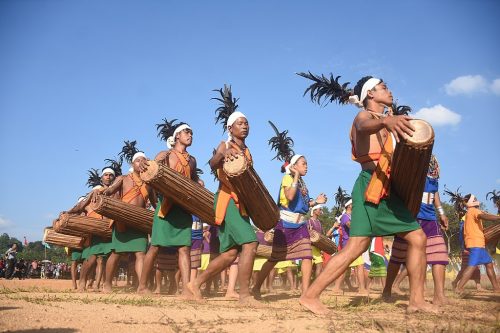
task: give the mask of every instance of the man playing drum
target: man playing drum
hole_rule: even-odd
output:
[[[104,292],[112,292],[112,280],[120,259],[120,255],[124,253],[134,253],[136,258],[135,263],[135,269],[138,279],[140,279],[143,267],[144,259],[147,246],[147,234],[131,228],[119,222],[113,223],[112,246],[112,252],[106,264],[106,273],[104,287]],[[112,195],[119,192],[122,201],[142,208],[146,208],[148,201],[154,206],[156,205],[156,196],[153,190],[139,178],[140,165],[146,161],[146,155],[142,152],[138,151],[135,147],[127,149],[124,147],[124,151],[128,162],[132,164],[133,171],[126,175],[117,177],[116,182],[102,193],[105,195]]]
[[[249,286],[257,244],[256,235],[244,208],[244,203],[239,200],[222,168],[224,161],[242,158],[246,158],[251,164],[251,155],[245,144],[245,140],[249,133],[249,126],[246,116],[242,113],[234,110],[227,119],[226,126],[229,133],[229,141],[221,142],[209,163],[212,170],[217,170],[217,175],[220,182],[219,189],[215,197],[215,207],[216,224],[220,225],[219,231],[220,249],[220,255],[210,261],[206,270],[188,284],[188,288],[192,291],[196,298],[201,299],[200,285],[213,278],[233,263],[240,251],[238,280],[240,289],[239,294],[239,302],[243,304],[254,304],[258,303],[251,297]]]
[[[147,283],[160,247],[178,247],[179,270],[181,275],[183,284],[182,295],[185,298],[193,298],[186,286],[189,281],[191,272],[191,259],[190,255],[192,226],[193,222],[192,215],[177,205],[173,203],[171,199],[163,196],[159,198],[154,217],[151,239],[151,245],[146,255],[138,289],[138,293],[151,293],[147,288]],[[195,181],[199,180],[196,170],[196,159],[187,152],[187,147],[191,146],[193,138],[193,131],[186,123],[181,123],[164,129],[168,132],[173,131],[167,139],[167,146],[169,150],[158,153],[155,159],[158,163],[162,163],[177,171],[182,175]],[[141,172],[147,171],[147,161],[141,164]],[[172,123],[166,122],[168,127]]]
[[[351,96],[340,86],[339,94],[334,90],[331,100],[337,100],[341,103],[346,103],[346,95],[348,100],[363,108],[354,120],[351,132],[352,154],[354,160],[361,164],[361,172],[356,181],[352,192],[353,206],[350,236],[346,246],[329,261],[323,272],[300,298],[300,303],[309,310],[317,314],[326,314],[330,311],[319,299],[321,292],[344,272],[350,264],[368,248],[372,237],[397,234],[408,242],[407,266],[410,278],[410,299],[407,312],[424,311],[436,311],[433,305],[426,303],[424,295],[425,269],[426,271],[425,252],[426,236],[401,199],[393,192],[389,193],[389,185],[388,168],[390,164],[394,147],[394,139],[399,143],[399,138],[406,134],[411,136],[414,130],[413,126],[409,123],[410,116],[384,116],[385,107],[392,107],[393,99],[392,94],[382,80],[367,76],[358,81]]]

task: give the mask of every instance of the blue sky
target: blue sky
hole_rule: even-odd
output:
[[[86,193],[87,169],[104,167],[103,159],[116,157],[124,140],[137,140],[139,147],[152,157],[166,145],[156,137],[156,125],[163,118],[179,118],[193,126],[195,137],[190,151],[198,160],[208,187],[216,189],[205,163],[216,145],[224,138],[221,126],[214,124],[214,90],[231,83],[241,109],[249,118],[251,131],[248,142],[255,160],[255,166],[273,196],[277,193],[281,176],[278,162],[272,160],[267,141],[273,133],[266,120],[273,120],[281,130],[288,129],[295,142],[295,151],[307,155],[310,171],[305,179],[312,193],[327,192],[331,198],[339,184],[350,191],[360,167],[351,161],[348,134],[356,109],[351,106],[328,105],[322,109],[301,96],[309,82],[293,73],[310,70],[315,73],[333,73],[353,83],[366,74],[383,77],[401,104],[408,104],[435,125],[436,141],[434,150],[441,164],[441,184],[475,193],[483,200],[488,191],[500,188],[499,157],[495,138],[499,131],[500,73],[498,40],[500,5],[497,1],[386,1],[372,2],[294,1],[212,2],[134,1],[5,1],[0,2],[0,146],[3,156],[0,168],[2,191],[0,199],[0,232],[31,241],[41,239],[43,230],[61,210],[69,209],[79,196]]]

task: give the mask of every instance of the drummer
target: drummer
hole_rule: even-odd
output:
[[[152,293],[147,287],[148,280],[160,247],[174,247],[178,248],[178,264],[183,286],[182,291],[182,297],[188,299],[193,297],[192,293],[185,287],[189,281],[191,272],[191,257],[190,253],[191,245],[191,239],[193,219],[191,214],[172,202],[170,198],[164,196],[159,198],[154,217],[151,238],[151,245],[147,253],[145,258],[139,285],[137,291],[139,293]],[[166,122],[159,134],[166,139],[169,150],[158,153],[155,159],[158,163],[165,164],[182,175],[195,181],[199,181],[198,175],[196,171],[196,159],[187,152],[187,148],[191,146],[193,138],[193,132],[189,124],[181,123],[174,125],[170,122]],[[141,172],[147,171],[147,162],[141,163]],[[166,131],[163,135],[162,130]]]
[[[468,266],[465,270],[462,277],[455,290],[458,294],[462,294],[464,291],[464,286],[472,276],[477,266],[481,265],[485,266],[487,275],[493,287],[494,292],[500,292],[500,287],[496,277],[492,259],[485,248],[485,239],[483,229],[482,220],[500,222],[500,216],[485,213],[479,209],[480,203],[473,194],[469,194],[464,197],[464,201],[466,202],[467,212],[465,216],[464,231],[465,245],[470,254],[469,259]]]
[[[368,76],[358,81],[352,92],[342,89],[333,89],[327,99],[341,103],[347,103],[346,99],[362,109],[354,119],[351,131],[351,138],[353,159],[361,164],[361,170],[352,192],[353,206],[350,236],[346,246],[328,262],[322,273],[299,300],[304,307],[317,314],[326,314],[330,311],[319,299],[321,292],[344,272],[348,266],[368,248],[371,237],[397,234],[409,242],[407,263],[410,279],[410,300],[407,312],[424,311],[436,312],[437,310],[433,305],[426,303],[424,297],[426,236],[403,202],[393,192],[389,193],[389,169],[394,145],[404,134],[411,135],[415,131],[408,116],[384,116],[384,110],[392,106],[393,97],[386,84],[380,79]],[[313,102],[321,97],[313,94]]]
[[[257,239],[253,228],[245,211],[244,203],[239,200],[222,169],[224,161],[239,158],[246,158],[250,164],[252,160],[248,147],[244,144],[250,129],[247,117],[237,110],[235,105],[227,118],[226,127],[230,138],[225,142],[221,142],[209,163],[212,170],[216,170],[220,184],[214,200],[216,224],[220,225],[218,237],[220,241],[220,255],[209,262],[207,269],[191,282],[188,286],[198,299],[202,298],[199,286],[213,278],[232,264],[240,252],[238,267],[239,297],[240,304],[253,305],[257,303],[250,295],[249,286],[257,244]],[[221,111],[221,115],[228,114]]]
[[[312,249],[308,227],[308,222],[305,217],[311,207],[326,203],[327,199],[326,194],[321,194],[314,200],[309,197],[309,193],[303,178],[307,174],[308,168],[305,156],[297,154],[292,156],[288,164],[285,168],[285,173],[281,182],[279,199],[280,219],[274,230],[273,247],[271,256],[261,270],[253,288],[253,292],[256,299],[261,297],[260,290],[264,281],[277,262],[287,260],[302,260],[301,266],[302,278],[301,288],[303,293],[307,290],[310,284],[312,269]]]

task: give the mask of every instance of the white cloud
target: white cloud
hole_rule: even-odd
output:
[[[456,125],[461,122],[461,115],[454,112],[448,109],[440,104],[427,108],[422,108],[414,114],[414,117],[425,120],[432,124],[433,126],[437,126]]]
[[[490,88],[492,92],[496,95],[500,95],[500,78],[498,79],[496,79],[491,83]]]
[[[487,80],[480,75],[467,75],[465,76],[461,76],[456,78],[449,83],[444,85],[445,90],[448,95],[471,94],[479,92],[488,92],[488,84]]]
[[[12,222],[9,220],[1,216],[0,217],[0,227],[7,227],[12,225]]]

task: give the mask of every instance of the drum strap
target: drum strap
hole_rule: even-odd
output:
[[[380,156],[377,167],[373,173],[365,193],[365,201],[375,204],[379,204],[380,200],[388,196],[390,189],[390,165],[392,157],[393,149],[394,149],[392,135],[388,135]]]
[[[191,169],[189,163],[190,157],[187,152],[181,153],[173,149],[168,152],[170,153],[172,152],[176,154],[177,158],[177,163],[173,169],[191,180]],[[161,206],[158,212],[158,216],[163,219],[168,213],[172,207],[173,203],[169,198],[163,197]],[[168,153],[166,159],[168,162]]]

